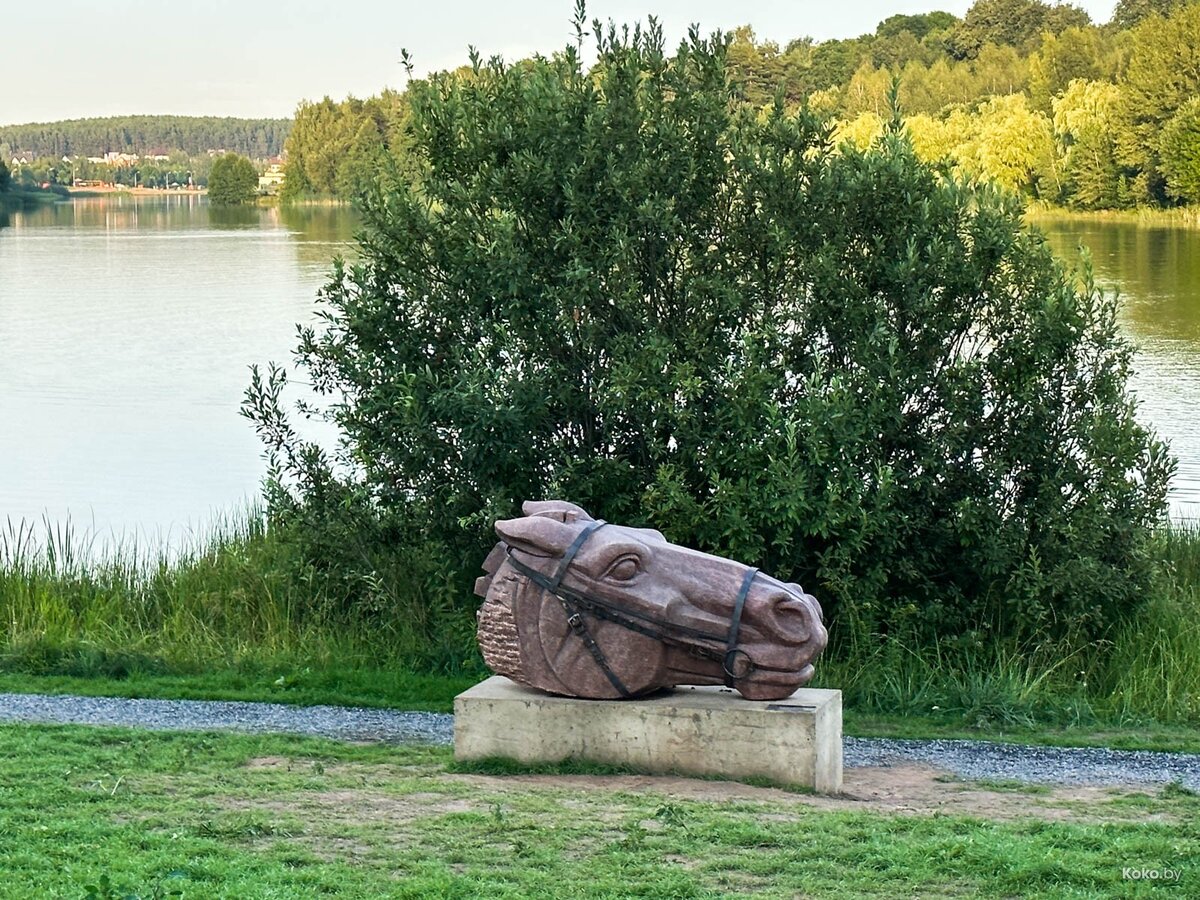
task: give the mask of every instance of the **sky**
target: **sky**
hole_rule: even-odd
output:
[[[426,0],[418,3],[405,0],[202,0],[106,0],[55,0],[52,13],[35,1],[6,4],[2,23],[6,35],[0,55],[0,124],[131,114],[159,114],[287,117],[301,99],[364,97],[405,82],[399,51],[408,48],[418,74],[465,64],[469,44],[486,56],[498,54],[510,59],[558,50],[572,38],[573,0]],[[695,22],[706,32],[750,23],[759,38],[784,43],[806,35],[821,41],[872,32],[879,21],[893,14],[945,10],[961,16],[972,0],[610,0],[589,0],[587,16],[630,24],[655,14],[672,44]],[[1116,0],[1075,0],[1098,22],[1108,21]]]

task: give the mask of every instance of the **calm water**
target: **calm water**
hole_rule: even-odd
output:
[[[1092,222],[1050,218],[1037,221],[1055,251],[1065,258],[1078,261],[1080,245],[1089,249],[1097,281],[1102,287],[1119,290],[1124,301],[1121,323],[1139,350],[1132,387],[1140,402],[1142,419],[1170,441],[1173,452],[1179,457],[1179,468],[1170,498],[1173,517],[1200,519],[1200,230],[1175,227],[1148,227],[1130,223]]]
[[[0,518],[71,520],[81,528],[168,541],[256,498],[263,471],[260,446],[249,423],[237,414],[251,363],[290,362],[295,322],[307,321],[333,255],[346,250],[356,223],[350,210],[334,208],[211,210],[201,198],[124,198],[87,199],[14,216],[0,234]],[[1097,275],[1107,285],[1120,286],[1126,298],[1125,327],[1140,348],[1136,388],[1147,420],[1170,439],[1182,462],[1172,501],[1175,515],[1200,515],[1200,420],[1192,413],[1200,404],[1200,231],[1044,220],[1041,224],[1058,252],[1074,256],[1080,240],[1090,246]]]
[[[330,208],[213,210],[197,197],[149,198],[85,199],[12,216],[0,236],[0,518],[64,521],[68,514],[79,530],[138,536],[141,543],[175,540],[192,528],[204,528],[222,511],[244,506],[256,497],[265,466],[253,428],[238,412],[251,363],[290,362],[296,322],[311,319],[314,298],[333,257],[351,239],[354,223],[350,211]]]

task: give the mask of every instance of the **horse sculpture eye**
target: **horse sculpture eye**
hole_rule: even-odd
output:
[[[638,573],[640,568],[639,561],[636,556],[626,556],[619,559],[612,564],[607,571],[606,576],[615,580],[622,581],[628,581],[635,577]]]

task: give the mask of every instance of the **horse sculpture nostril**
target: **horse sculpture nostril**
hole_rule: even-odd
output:
[[[819,626],[820,622],[819,617],[814,618],[814,610],[803,598],[788,592],[782,592],[769,598],[766,608],[767,612],[764,624],[771,632],[788,635],[790,639],[789,643],[803,644],[809,640],[814,626]]]
[[[795,583],[790,583],[785,586],[797,597],[801,599],[810,607],[816,618],[817,622],[823,624],[824,620],[823,611],[818,601],[813,595],[806,593],[800,585]]]

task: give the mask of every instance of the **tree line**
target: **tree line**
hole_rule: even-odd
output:
[[[979,0],[959,23],[927,33],[920,42],[883,35],[860,41],[860,57],[849,79],[809,94],[805,99],[836,117],[835,138],[864,146],[882,132],[895,97],[919,153],[930,162],[945,162],[968,176],[990,179],[1027,196],[1058,205],[1096,209],[1200,202],[1200,55],[1200,5],[1191,0],[1121,0],[1109,25],[1096,26],[1071,7],[1051,7],[1036,0]],[[773,65],[777,49],[743,34],[739,46],[743,74]],[[751,102],[766,102],[761,94],[747,97]]]
[[[222,149],[254,158],[277,156],[281,153],[292,123],[290,119],[246,119],[227,117],[205,117],[142,115],[120,117],[92,118],[46,123],[0,126],[0,154],[7,162],[13,154],[24,153],[37,157],[101,156],[109,152],[149,155],[165,155],[177,150],[192,157],[211,150]]]
[[[765,110],[778,101],[790,110],[805,106],[826,116],[833,126],[832,139],[864,146],[878,137],[897,102],[919,153],[928,161],[944,163],[969,176],[990,179],[1027,196],[1053,204],[1092,209],[1200,202],[1200,69],[1200,4],[1192,0],[1120,0],[1109,23],[1099,26],[1079,7],[1033,0],[978,0],[961,19],[947,12],[890,16],[869,35],[819,42],[803,36],[784,45],[758,40],[749,26],[735,30],[728,51],[728,68],[742,102]],[[375,98],[301,103],[288,139],[287,194],[354,198],[390,165],[411,166],[407,149],[408,92],[385,91]],[[451,74],[470,79],[470,66]]]

